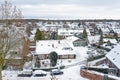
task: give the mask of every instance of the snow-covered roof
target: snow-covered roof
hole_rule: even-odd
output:
[[[0,30],[3,30],[4,29],[3,25],[0,25]]]
[[[90,44],[97,43],[98,43],[100,39],[100,35],[97,35],[93,36],[88,36],[88,40]]]
[[[116,44],[117,43],[116,39],[114,39],[104,38],[103,41],[106,42],[109,40],[111,43]]]
[[[71,29],[62,28],[58,29],[58,35],[68,35],[66,36],[71,35],[71,36],[77,33],[80,34],[78,33],[83,33],[83,29]],[[90,35],[91,35],[89,29],[86,29],[87,34]]]
[[[120,27],[118,26],[116,26],[112,28],[114,32],[118,34],[118,37],[120,37]]]
[[[22,59],[22,56],[20,54],[11,53],[7,54],[8,55],[4,58],[7,59],[12,59],[10,58],[15,59]]]
[[[38,27],[39,26],[42,27],[42,25],[43,27],[42,22],[38,22],[36,23]]]
[[[67,41],[68,40],[39,40],[41,41],[37,41],[36,44],[36,53],[34,54],[48,54],[54,51],[57,53],[59,54],[57,55],[63,55],[72,54],[76,54],[72,47],[71,47]]]
[[[30,32],[33,34],[35,34],[37,29],[35,28]]]
[[[30,35],[29,39],[31,40],[29,41],[34,41],[35,35]]]
[[[71,41],[72,42],[73,42],[79,39],[80,38],[73,36],[69,36],[71,37],[67,37],[66,39]]]
[[[45,27],[57,27],[57,25],[53,24],[46,24]]]
[[[106,57],[115,65],[116,65],[116,68],[117,66],[120,70],[120,61],[119,63],[120,59],[120,45],[119,44],[117,45],[108,53],[107,53]]]
[[[107,26],[103,26],[101,27],[100,27],[104,35],[105,34],[110,32],[110,31]]]
[[[42,70],[36,70],[32,73],[35,74],[46,74],[48,73]]]

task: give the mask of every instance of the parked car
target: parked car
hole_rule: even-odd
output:
[[[33,76],[36,77],[42,77],[47,75],[47,73],[45,71],[41,70],[36,70],[33,72]]]
[[[18,77],[31,77],[33,73],[33,71],[31,70],[26,70],[22,71],[22,72],[18,74]]]
[[[62,75],[63,73],[64,72],[57,69],[55,69],[51,71],[50,74],[51,75]]]

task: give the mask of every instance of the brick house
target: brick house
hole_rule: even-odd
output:
[[[17,70],[18,69],[22,69],[23,65],[25,61],[24,62],[24,57],[26,57],[29,52],[29,48],[28,44],[29,44],[28,40],[22,40],[22,38],[20,43],[22,44],[20,44],[16,47],[14,47],[10,50],[9,51],[6,57],[5,56],[6,62],[5,66],[6,64],[6,68],[13,67],[11,68]]]

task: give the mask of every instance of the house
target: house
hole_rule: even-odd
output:
[[[18,42],[20,42],[15,48],[15,46],[11,48],[7,55],[5,59],[6,59],[6,66],[9,67],[11,66],[13,70],[14,69],[16,70],[21,69],[19,70],[23,69],[23,65],[25,61],[24,59],[28,59],[25,57],[28,55],[29,51],[29,41],[28,40],[24,40],[20,39],[22,40]]]
[[[55,25],[57,24],[46,24],[45,26],[48,30],[49,31],[55,31],[56,32],[58,28],[61,28],[63,26],[59,24]]]
[[[118,37],[120,37],[120,29],[119,25],[116,25],[112,27],[112,30],[118,34]]]
[[[24,63],[23,64],[24,61],[23,60],[25,56],[29,53],[28,50],[28,39],[27,39],[22,31],[13,27],[16,27],[14,26],[5,31],[9,32],[8,33],[8,37],[7,38],[10,42],[10,47],[9,51],[8,51],[6,56],[5,57],[5,61],[6,59],[5,65],[6,67],[10,67],[11,65],[12,69],[16,69],[14,70],[18,69],[22,69],[22,67]],[[7,44],[8,46],[8,43],[6,43],[3,45]]]
[[[39,29],[42,31],[52,31],[57,32],[58,28],[61,28],[63,26],[59,24],[52,24],[54,23],[50,24],[46,23],[47,24],[41,25]]]
[[[36,67],[34,68],[39,67],[40,67],[40,64],[42,68],[42,64],[44,66],[49,66],[50,63],[49,54],[53,52],[57,53],[58,57],[58,60],[62,62],[64,59],[76,59],[76,52],[72,47],[67,40],[39,40],[41,41],[36,41],[36,48],[35,53],[31,53],[33,54],[33,67]]]
[[[38,55],[40,59],[44,60],[42,59],[48,59],[49,58],[49,54],[52,52],[56,52],[58,54],[58,58],[61,59],[72,59],[76,58],[76,53],[73,49],[68,43],[66,40],[39,40],[41,41],[36,41],[36,53],[33,55]]]
[[[109,40],[111,44],[117,44],[117,40],[115,39],[104,38],[103,41],[105,43],[107,43]]]
[[[74,47],[86,46],[87,45],[87,41],[83,40],[84,39],[79,39],[73,42]]]
[[[0,30],[1,32],[4,28],[3,24],[0,24]]]
[[[63,37],[74,36],[72,35],[83,33],[83,29],[71,29],[65,28],[61,28],[59,29],[58,30],[58,36],[65,36]],[[91,35],[89,29],[86,29],[88,35]]]
[[[108,35],[110,31],[107,25],[103,24],[105,25],[101,24],[100,26],[101,32],[102,30],[103,35]]]
[[[88,43],[90,44],[94,44],[99,43],[100,37],[100,35],[97,35],[93,36],[88,36]]]
[[[109,73],[120,77],[120,61],[119,63],[120,59],[120,45],[119,44],[117,45],[108,53],[107,53],[106,57],[107,59],[107,63],[110,68],[114,68],[114,70],[110,72],[112,73]]]
[[[105,38],[103,40],[104,44],[101,46],[105,48],[111,49],[115,47],[117,43],[116,39],[113,39]]]
[[[74,36],[69,36],[71,37],[66,37],[66,39],[60,40],[42,40],[36,41],[36,49],[34,54],[33,52],[33,59],[34,63],[33,64],[37,63],[36,62],[36,61],[40,60],[40,62],[38,62],[42,65],[44,64],[41,64],[42,62],[45,63],[49,64],[50,60],[49,58],[49,54],[53,52],[56,52],[58,56],[58,61],[64,60],[75,59],[76,59],[76,55],[80,53],[79,51],[80,47],[85,45],[86,43],[83,45],[83,40],[80,39]],[[38,60],[36,60],[37,58]]]
[[[19,54],[21,53],[17,53],[20,51],[16,50],[10,50],[9,53],[5,58],[6,61],[5,66],[6,69],[8,69],[12,70],[10,69],[15,70],[19,70],[17,69],[22,70],[22,68],[24,63],[22,55]]]
[[[34,45],[36,45],[35,38],[36,30],[38,29],[34,28],[33,29],[32,31],[31,29],[31,33],[32,33],[29,38],[29,50],[31,51],[35,51],[36,46]]]
[[[67,39],[70,43],[71,41],[71,45],[74,47],[78,47],[85,46],[87,45],[87,40],[84,40],[84,39],[73,36],[69,36],[71,37],[66,37],[66,41]]]

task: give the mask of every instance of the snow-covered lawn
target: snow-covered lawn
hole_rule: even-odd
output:
[[[72,67],[64,70],[64,75],[61,77],[64,77],[60,80],[89,80],[87,79],[86,79],[80,76],[80,66],[78,65],[73,67]]]

